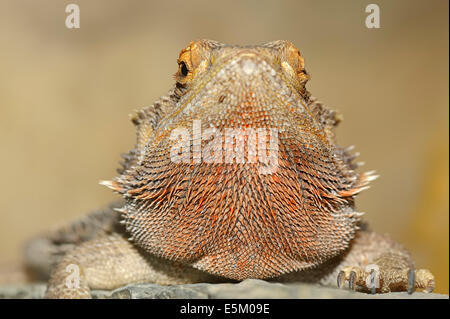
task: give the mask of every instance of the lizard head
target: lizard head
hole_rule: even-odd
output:
[[[200,112],[203,118],[212,114],[220,115],[224,112],[230,126],[234,126],[233,119],[239,125],[252,125],[254,121],[262,120],[261,115],[265,115],[267,120],[271,115],[272,111],[278,111],[280,102],[288,109],[294,107],[293,100],[306,104],[309,98],[309,94],[305,87],[309,77],[304,67],[304,60],[297,48],[287,41],[274,41],[261,46],[245,47],[229,46],[210,40],[193,41],[184,49],[180,53],[178,60],[178,70],[175,75],[177,94],[181,97],[171,117],[195,113],[197,117]],[[266,99],[278,99],[279,103],[274,103]],[[249,105],[245,109],[247,113],[241,111],[243,105]],[[230,114],[230,108],[235,108],[234,115]],[[292,101],[287,100],[290,95],[294,95]],[[259,116],[255,112],[264,113]],[[272,92],[267,91],[268,87]]]
[[[304,66],[304,60],[299,51],[293,44],[287,41],[276,41],[265,44],[261,46],[246,47],[228,46],[214,41],[206,40],[201,40],[192,42],[180,52],[178,60],[178,72],[174,75],[178,85],[183,88],[194,87],[201,87],[210,82],[212,77],[217,76],[217,80],[224,80],[226,76],[233,76],[233,82],[242,82],[235,85],[240,85],[243,81],[247,87],[259,88],[257,78],[265,78],[267,74],[275,77],[276,72],[286,84],[291,86],[302,95],[307,94],[305,87],[306,82],[309,80],[309,76]],[[276,79],[277,83],[281,79]]]
[[[177,61],[176,83],[169,93],[151,106],[137,112],[132,118],[137,127],[137,146],[127,157],[120,176],[113,181],[103,183],[123,195],[127,202],[122,210],[126,228],[136,243],[149,252],[168,259],[184,262],[208,272],[234,279],[273,277],[285,273],[313,266],[342,252],[354,235],[359,216],[353,209],[353,196],[362,189],[367,180],[354,172],[349,155],[335,144],[332,129],[337,122],[335,114],[310,98],[305,86],[309,78],[300,51],[288,41],[276,41],[258,46],[231,46],[208,40],[199,40],[191,43],[181,51]]]

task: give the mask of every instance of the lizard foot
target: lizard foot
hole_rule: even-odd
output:
[[[379,267],[376,265],[371,265],[364,268],[351,266],[345,267],[340,271],[337,277],[337,287],[342,288],[347,280],[349,284],[349,289],[354,290],[370,292],[373,294],[378,293],[386,293],[394,291],[407,291],[411,294],[417,288],[422,290],[428,293],[433,291],[435,283],[434,277],[430,271],[426,269],[405,268],[401,269],[388,267]]]

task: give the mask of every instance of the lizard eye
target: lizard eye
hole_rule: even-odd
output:
[[[175,78],[178,84],[184,86],[189,85],[197,74],[201,73],[207,66],[211,49],[207,45],[205,41],[200,40],[192,42],[180,52],[178,60],[178,69]]]
[[[178,64],[178,70],[176,74],[175,73],[175,78],[179,84],[184,85],[188,84],[191,81],[192,77],[192,68],[189,63],[189,60],[183,59],[179,59]]]
[[[179,66],[180,74],[185,77],[187,76],[189,72],[188,67],[187,67],[185,62],[183,61],[181,62],[180,62]]]

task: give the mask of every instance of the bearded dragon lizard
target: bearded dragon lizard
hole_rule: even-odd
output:
[[[428,269],[416,269],[408,252],[399,244],[384,236],[367,230],[355,205],[355,195],[368,188],[369,183],[377,177],[373,172],[359,173],[351,149],[338,146],[335,141],[334,129],[340,120],[338,114],[310,96],[305,84],[310,78],[299,50],[288,41],[276,41],[257,46],[232,46],[209,40],[198,40],[190,43],[179,55],[175,83],[168,93],[153,104],[138,111],[131,118],[137,130],[137,144],[124,158],[118,177],[101,183],[122,196],[122,201],[31,241],[27,249],[29,267],[44,276],[51,272],[46,293],[46,298],[90,298],[90,289],[112,289],[131,283],[174,284],[239,280],[255,278],[279,281],[306,281],[342,287],[380,293],[393,291],[434,290],[434,277]],[[68,283],[68,275],[75,269],[79,280],[76,285]]]

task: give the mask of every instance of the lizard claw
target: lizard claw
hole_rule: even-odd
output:
[[[355,281],[356,273],[355,271],[351,271],[350,273],[349,282],[349,286],[350,290],[354,291],[356,290]]]
[[[423,289],[423,292],[427,293],[431,293],[434,290],[435,284],[434,276],[433,275],[429,270],[425,269],[419,269],[414,271],[414,287]]]
[[[370,271],[360,267],[353,267],[349,266],[343,268],[339,273],[337,279],[337,286],[340,288],[344,286],[346,280],[349,282],[349,289],[353,291],[365,291],[372,294],[379,293],[384,293],[394,291],[405,291],[412,295],[415,289],[420,289],[424,292],[432,292],[435,285],[434,277],[429,270],[425,269],[406,268],[404,269],[394,269],[383,267],[378,268],[380,269],[371,269]]]
[[[370,280],[371,294],[375,294],[376,292],[376,274],[374,269],[372,269],[370,273]]]
[[[347,280],[349,283],[349,289],[353,291],[355,291],[357,287],[360,283],[362,278],[361,275],[361,271],[359,271],[357,267],[346,267],[341,271],[340,271],[337,277],[337,284],[338,288],[342,288]]]
[[[414,291],[415,277],[415,273],[414,268],[410,268],[408,271],[408,294],[412,294]]]
[[[420,269],[416,270],[412,267],[413,268],[408,269],[407,276],[407,290],[408,294],[412,294],[416,288],[421,288],[423,292],[427,293],[431,293],[434,289],[435,284],[434,277],[429,270],[425,269]]]
[[[345,281],[345,273],[344,271],[340,271],[337,278],[337,287],[340,288],[344,285]]]

